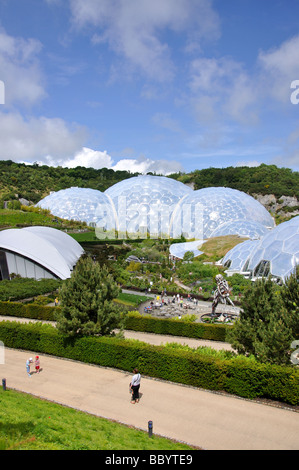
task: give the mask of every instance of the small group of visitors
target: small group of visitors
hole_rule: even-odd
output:
[[[38,373],[39,373],[41,369],[40,368],[40,359],[38,355],[35,356],[35,361],[33,361],[33,358],[31,358],[27,359],[26,364],[26,368],[27,374],[30,378],[31,377],[31,373],[30,368],[31,364],[35,363],[34,364],[35,368],[35,372]]]

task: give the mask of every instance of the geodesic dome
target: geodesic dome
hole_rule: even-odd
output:
[[[238,235],[241,237],[247,237],[253,240],[255,239],[259,239],[265,235],[269,230],[263,225],[258,222],[254,222],[246,220],[235,220],[222,224],[214,230],[210,236],[211,238],[214,237],[232,235]]]
[[[39,207],[50,210],[51,213],[56,216],[68,220],[72,220],[85,222],[89,225],[104,227],[106,229],[113,228],[115,224],[112,204],[108,197],[100,191],[88,188],[71,187],[51,194],[40,201],[37,205]]]
[[[113,202],[117,216],[116,225],[119,236],[142,237],[149,235],[152,237],[164,237],[168,238],[170,221],[174,210],[176,206],[183,197],[193,192],[191,188],[178,181],[166,177],[158,176],[144,175],[127,179],[120,182],[107,189],[105,193]]]
[[[299,216],[292,219],[277,226],[261,239],[252,252],[250,256],[250,260],[248,266],[248,270],[250,270],[253,278],[257,277],[266,276],[270,274],[284,281],[294,270],[299,263]]]
[[[251,254],[252,252],[259,242],[259,240],[248,240],[238,244],[234,247],[225,255],[221,261],[222,265],[227,268],[229,274],[233,274],[234,271],[239,273],[246,272]]]
[[[259,238],[265,234],[269,228],[273,228],[274,224],[272,217],[262,205],[252,197],[240,191],[222,187],[206,188],[195,191],[181,182],[162,176],[143,175],[124,180],[110,187],[104,192],[86,188],[70,188],[53,193],[41,200],[36,206],[49,209],[53,215],[65,219],[82,221],[97,228],[96,232],[97,238],[144,238],[148,237],[179,238],[183,235],[186,239],[205,239],[216,236],[235,234],[253,239]]]
[[[215,236],[232,234],[232,233],[255,238],[268,229],[274,227],[274,222],[271,216],[262,204],[244,192],[224,187],[211,187],[194,191],[186,196],[180,203],[173,218],[172,232],[177,235],[179,231],[180,227],[184,227],[186,238],[209,238]]]

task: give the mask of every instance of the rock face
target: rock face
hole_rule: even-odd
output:
[[[282,196],[278,199],[272,194],[269,195],[253,194],[253,197],[259,201],[266,209],[274,215],[280,215],[286,217],[284,218],[289,218],[294,216],[299,215],[299,202],[296,197]]]
[[[20,198],[19,201],[21,204],[22,205],[28,206],[33,204],[32,202],[27,200],[23,198]]]

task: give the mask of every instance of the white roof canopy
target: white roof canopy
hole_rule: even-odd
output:
[[[70,236],[56,229],[45,227],[28,227],[30,228],[4,230],[0,232],[0,248],[16,253],[33,261],[48,270],[61,279],[69,278],[73,267],[84,251],[80,245]]]

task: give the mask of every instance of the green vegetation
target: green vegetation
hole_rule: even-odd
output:
[[[163,319],[152,316],[149,314],[145,315],[141,315],[137,312],[130,312],[126,315],[125,322],[125,328],[129,330],[139,331],[163,335],[179,336],[200,339],[198,338],[215,341],[226,341],[226,337],[227,331],[232,327],[222,324],[215,324],[211,325],[203,323],[188,321],[185,316],[180,319]]]
[[[8,347],[26,349],[129,371],[137,365],[144,375],[212,390],[223,390],[246,398],[265,397],[295,405],[299,405],[299,383],[298,368],[290,363],[290,340],[298,338],[298,280],[291,279],[291,289],[280,288],[265,280],[251,286],[251,282],[236,274],[228,279],[233,294],[243,294],[241,319],[234,326],[210,325],[182,320],[162,319],[136,313],[120,314],[118,306],[135,309],[146,298],[132,294],[120,294],[116,284],[144,290],[150,287],[155,292],[199,294],[199,287],[204,298],[209,298],[215,286],[214,277],[224,269],[213,264],[236,244],[244,241],[239,237],[218,237],[202,245],[203,256],[195,258],[191,255],[173,265],[168,258],[170,240],[133,240],[99,243],[93,230],[87,229],[86,224],[54,218],[48,212],[22,206],[18,199],[22,197],[36,203],[50,192],[73,186],[94,188],[103,191],[117,182],[136,175],[106,169],[98,170],[82,168],[68,169],[34,165],[29,166],[9,162],[1,162],[0,202],[9,201],[8,208],[0,210],[0,227],[20,227],[30,225],[45,225],[57,228],[84,229],[88,231],[72,234],[84,247],[90,256],[90,267],[99,265],[91,262],[94,257],[100,263],[102,274],[91,271],[81,272],[77,279],[70,282],[46,280],[18,279],[0,282],[0,300],[7,301],[0,304],[2,314],[52,321],[57,313],[58,329],[48,325],[34,324],[27,325],[11,322],[0,322],[0,339]],[[80,413],[9,391],[0,394],[1,410],[0,448],[33,449],[179,449],[157,440],[149,440],[146,434]],[[170,176],[185,183],[194,183],[194,187],[226,186],[253,194],[269,194],[299,197],[299,172],[262,165],[256,168],[244,168],[209,169]],[[229,339],[239,354],[205,348],[194,349],[174,343],[159,347],[117,337],[93,336],[110,334],[123,317],[126,329],[223,341]],[[38,297],[33,304],[18,304],[11,301],[38,296],[60,288],[62,309],[43,306],[47,299]],[[143,263],[125,262],[130,253],[142,259]],[[78,431],[75,436],[72,430],[76,427]],[[187,291],[181,283],[192,290]]]
[[[141,431],[82,412],[11,390],[0,391],[0,450],[174,450],[191,450],[190,446],[153,435],[150,439],[146,432]]]
[[[0,201],[11,201],[23,198],[36,203],[51,192],[72,187],[86,187],[103,191],[114,184],[125,179],[139,175],[124,171],[115,171],[111,169],[104,168],[96,170],[92,168],[78,167],[71,169],[58,167],[54,168],[39,164],[27,165],[6,160],[0,162],[1,181],[0,186]],[[195,171],[188,174],[179,173],[168,176],[184,183],[194,183],[195,189],[214,186],[226,186],[252,194],[256,193],[263,194],[273,194],[277,197],[286,196],[295,196],[299,199],[299,173],[287,168],[279,168],[274,165],[262,164],[258,167],[241,167],[211,168]]]
[[[226,341],[226,334],[230,326],[222,324],[214,325],[208,325],[204,323],[194,322],[192,316],[184,315],[182,319],[162,319],[148,315],[142,315],[135,311],[128,311],[124,318],[124,329],[159,334],[178,336],[183,336],[191,338],[200,338],[209,340],[222,341]],[[60,311],[60,307],[55,307],[40,305],[32,303],[26,304],[14,302],[0,302],[0,315],[4,316],[26,318],[42,321],[50,321],[54,322],[58,312]]]
[[[290,346],[293,341],[299,339],[299,266],[296,272],[290,276],[282,287],[278,286],[269,279],[264,279],[258,280],[247,289],[241,303],[241,308],[240,317],[228,334],[228,340],[239,353],[245,355],[252,354],[261,362],[265,362],[275,364],[289,364],[291,355]]]
[[[115,300],[119,303],[125,305],[133,307],[137,307],[144,302],[153,298],[151,297],[136,294],[124,293],[121,292]]]
[[[139,341],[135,341],[113,337],[76,337],[70,338],[59,333],[57,329],[50,325],[35,323],[24,324],[16,322],[4,321],[0,323],[0,340],[8,347],[39,352],[51,355],[122,370],[130,372],[135,365],[144,375],[209,390],[220,390],[247,398],[265,397],[294,405],[299,405],[299,369],[293,364],[281,366],[270,364],[263,364],[244,356],[237,356],[230,359],[223,359],[205,354],[192,350],[188,351],[161,346],[154,346]]]
[[[224,255],[236,245],[243,242],[249,238],[243,238],[237,235],[229,235],[225,236],[221,236],[212,238],[207,240],[199,249],[204,252],[197,259],[201,261],[208,261],[210,262],[217,261],[225,256]]]
[[[94,262],[90,257],[82,257],[78,262],[70,278],[65,281],[59,291],[60,307],[56,314],[57,327],[59,331],[70,336],[110,335],[117,328],[121,328],[123,320],[123,316],[121,310],[113,300],[118,297],[120,290],[108,270],[106,266],[101,267],[98,262]]]
[[[261,164],[259,167],[249,167],[245,166],[241,167],[213,168],[209,168],[195,171],[188,174],[175,174],[170,176],[184,183],[194,183],[194,188],[199,189],[207,187],[218,187],[220,186],[233,188],[251,194],[273,194],[277,197],[286,196],[295,196],[299,199],[299,172],[294,172],[290,169],[286,168],[279,168],[274,165]]]
[[[18,228],[32,226],[32,225],[47,226],[59,229],[81,230],[83,228],[87,231],[86,223],[71,220],[69,221],[54,216],[47,210],[35,207],[36,206],[22,206],[18,210],[8,209],[0,209],[0,228]]]
[[[34,279],[28,278],[24,278],[16,277],[10,280],[2,280],[0,283],[0,301],[13,301],[30,298],[36,296],[43,294],[50,293],[56,291],[61,285],[63,281],[52,279],[42,279],[38,281]]]
[[[0,162],[1,183],[0,184],[0,197],[2,201],[9,201],[23,198],[36,203],[51,192],[72,187],[82,187],[96,189],[103,191],[112,185],[122,180],[134,176],[138,176],[125,171],[116,171],[105,168],[97,170],[92,168],[78,167],[71,169],[59,167],[49,167],[45,165],[40,166],[37,164],[27,165],[6,160]]]

